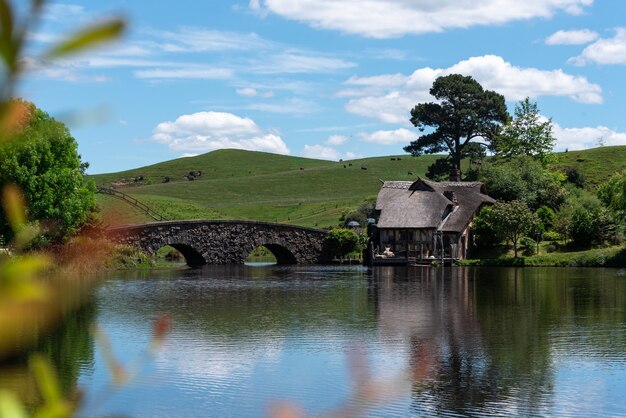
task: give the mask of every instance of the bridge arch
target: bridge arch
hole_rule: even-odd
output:
[[[199,266],[206,264],[206,261],[200,252],[190,245],[186,244],[169,243],[165,245],[171,246],[182,254],[187,264],[194,267]]]
[[[243,249],[244,259],[256,248],[262,246],[266,247],[274,256],[276,259],[276,263],[280,265],[291,264],[297,264],[298,261],[292,249],[288,248],[288,244],[282,243],[277,243],[267,242],[267,240],[259,240],[250,245],[246,245]]]
[[[279,264],[310,264],[327,262],[328,258],[324,250],[325,231],[316,229],[273,223],[246,221],[223,221],[169,221],[110,228],[107,233],[112,241],[138,246],[152,255],[160,248],[166,245],[172,246],[184,255],[189,265],[242,263],[255,247],[264,246],[274,254]]]

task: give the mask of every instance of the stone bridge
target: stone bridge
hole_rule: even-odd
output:
[[[251,221],[168,221],[117,227],[108,229],[108,237],[115,242],[137,246],[153,256],[159,248],[167,245],[172,246],[184,255],[188,265],[193,266],[208,264],[219,264],[242,263],[255,247],[264,246],[274,254],[279,264],[306,264],[323,263],[329,261],[324,246],[325,231],[316,229],[282,224]]]

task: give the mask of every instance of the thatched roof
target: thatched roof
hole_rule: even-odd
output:
[[[482,204],[492,204],[495,200],[485,194],[484,185],[479,182],[435,182],[421,179],[414,182],[406,181],[385,181],[378,195],[376,209],[380,211],[380,217],[378,223],[379,228],[437,229],[446,232],[462,232],[472,219]]]

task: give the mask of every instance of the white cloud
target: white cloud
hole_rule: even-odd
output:
[[[329,160],[338,161],[341,157],[341,153],[333,148],[320,145],[304,145],[302,156],[306,158]]]
[[[271,91],[265,91],[261,92],[254,88],[250,87],[245,87],[236,90],[237,95],[245,97],[257,97],[270,98],[274,96],[274,92],[270,90]]]
[[[59,3],[57,4],[47,4],[44,9],[43,18],[50,21],[62,21],[64,20],[80,18],[85,16],[85,9],[82,5],[68,4],[63,4]]]
[[[592,63],[603,64],[626,64],[626,28],[622,27],[615,30],[615,36],[612,38],[598,40],[592,44],[587,46],[580,55],[570,59],[569,62],[578,65],[584,65]]]
[[[549,45],[581,45],[589,43],[595,41],[599,36],[597,33],[588,29],[583,29],[581,30],[560,30],[554,33],[547,38],[546,37],[545,43]]]
[[[575,128],[564,128],[553,122],[553,133],[557,141],[555,146],[555,150],[562,151],[566,149],[571,150],[579,150],[597,147],[600,139],[605,146],[626,145],[626,132],[622,132],[616,131],[604,126]]]
[[[419,135],[415,132],[404,128],[400,128],[395,130],[381,130],[370,133],[359,133],[358,136],[363,140],[367,142],[375,143],[384,145],[388,145],[401,143],[405,144],[416,139]]]
[[[254,33],[246,33],[210,30],[192,27],[183,27],[174,32],[170,31],[148,30],[143,32],[156,40],[151,47],[167,52],[180,53],[198,52],[263,50],[271,48],[275,46],[272,42],[264,39]]]
[[[328,137],[328,139],[324,142],[329,145],[333,145],[337,146],[338,145],[342,145],[349,141],[349,137],[342,135],[332,135]]]
[[[594,0],[485,0],[481,1],[463,0],[435,0],[425,1],[403,0],[365,0],[361,1],[345,0],[264,0],[262,4],[257,0],[253,0],[250,4],[251,9],[258,13],[274,13],[286,18],[306,23],[315,28],[337,30],[342,32],[374,38],[389,38],[412,34],[438,32],[454,28],[465,28],[477,25],[496,25],[518,20],[537,18],[550,18],[560,11],[575,15],[583,13],[586,7],[592,4]]]
[[[284,52],[264,57],[263,61],[258,63],[250,68],[253,72],[264,74],[297,73],[326,73],[351,68],[357,65],[352,62],[330,56],[322,55],[308,51],[289,50]]]
[[[498,56],[486,55],[467,59],[445,69],[420,68],[407,76],[400,74],[387,74],[371,77],[352,77],[344,83],[352,88],[340,91],[337,95],[351,97],[346,106],[346,111],[367,117],[372,117],[387,123],[408,123],[410,109],[418,103],[435,100],[428,94],[433,82],[437,77],[457,73],[474,77],[484,88],[496,91],[504,95],[507,100],[521,100],[528,96],[535,98],[541,96],[564,96],[581,103],[598,104],[602,102],[601,87],[588,81],[585,77],[570,75],[561,70],[542,70],[535,68],[524,68],[515,66]]]
[[[246,109],[255,110],[264,112],[300,115],[309,114],[319,112],[319,106],[313,102],[296,98],[280,103],[255,103],[245,106]]]
[[[170,68],[168,69],[160,68],[144,70],[137,70],[132,73],[138,78],[147,79],[203,79],[218,80],[231,78],[233,74],[232,70],[220,68],[207,67],[205,68]]]
[[[192,114],[179,116],[174,122],[163,122],[157,125],[153,132],[152,139],[158,142],[168,145],[171,150],[194,153],[211,151],[217,149],[230,148],[269,152],[281,154],[289,154],[290,150],[280,136],[263,130],[251,119],[224,112],[200,112]]]

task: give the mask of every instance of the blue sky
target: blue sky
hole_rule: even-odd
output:
[[[31,48],[25,62],[29,72],[21,86],[20,94],[69,124],[91,173],[116,171],[223,148],[239,148],[334,160],[403,153],[402,148],[419,135],[409,122],[409,111],[415,104],[433,99],[427,93],[435,77],[457,72],[475,77],[485,88],[503,93],[511,110],[517,101],[527,96],[537,101],[542,114],[553,119],[558,150],[577,150],[603,145],[626,145],[626,82],[626,2],[602,0],[311,0],[176,1],[111,0],[106,2],[80,1],[50,4],[37,30],[30,35]],[[36,53],[69,32],[96,20],[119,15],[127,17],[130,28],[121,42],[64,61],[40,62]]]

